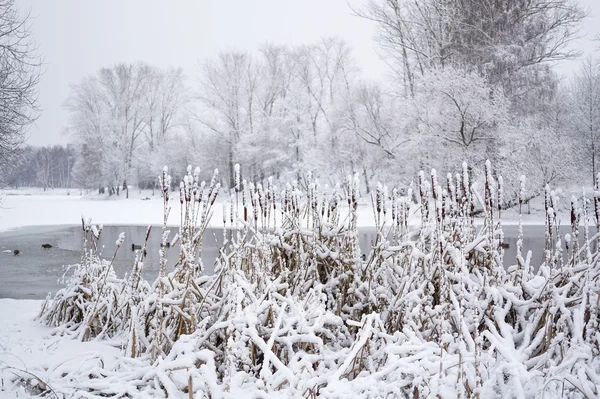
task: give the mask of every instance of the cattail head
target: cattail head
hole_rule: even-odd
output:
[[[121,247],[125,239],[125,234],[123,231],[119,236],[117,240],[116,241],[116,245],[117,249]]]
[[[381,183],[377,181],[376,192],[376,210],[378,214],[381,213],[382,209],[382,205],[383,187]]]
[[[571,223],[574,228],[575,229],[578,223],[577,222],[577,213],[576,208],[577,200],[575,196],[572,196],[571,199]]]
[[[168,173],[168,167],[164,165],[162,173],[159,177],[159,183],[161,187],[163,195],[167,201],[168,201],[170,185],[171,185],[171,177]]]
[[[203,197],[204,193],[205,185],[206,185],[205,181],[202,181],[200,184],[195,197],[196,202],[202,202]]]
[[[233,226],[234,218],[234,205],[235,201],[234,194],[231,194],[230,205],[230,222]]]
[[[213,190],[212,195],[210,199],[210,205],[212,206],[214,203],[218,195],[218,193],[220,189],[220,183],[216,183],[216,184]]]
[[[234,178],[235,192],[238,193],[240,189],[240,178],[241,174],[240,170],[240,166],[239,164],[235,164],[234,169]]]
[[[215,169],[212,176],[210,185],[208,190],[208,194],[206,199],[207,201],[211,199],[212,196],[218,181],[219,173],[218,169]]]
[[[469,175],[468,166],[466,162],[463,162],[462,169],[463,167],[462,182],[462,188],[463,194],[465,198],[468,198],[470,193],[470,186]]]
[[[245,207],[247,207],[247,201],[246,192],[247,182],[244,178],[242,181],[242,205]]]
[[[503,180],[502,176],[498,176],[498,208],[500,209],[502,208],[503,198]]]
[[[395,221],[397,216],[397,203],[398,191],[395,187],[392,191],[391,208],[391,213],[392,221]]]

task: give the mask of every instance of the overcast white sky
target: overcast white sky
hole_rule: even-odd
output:
[[[182,66],[189,77],[195,74],[199,60],[213,56],[217,51],[232,48],[255,51],[260,44],[267,41],[278,44],[300,44],[313,42],[324,36],[339,36],[353,47],[355,56],[366,77],[380,77],[386,73],[386,67],[378,57],[373,39],[374,27],[372,23],[353,16],[346,0],[143,0],[15,0],[24,13],[31,10],[33,34],[47,65],[39,89],[39,103],[42,110],[40,117],[30,129],[28,143],[35,145],[66,143],[69,139],[61,134],[68,114],[61,108],[69,93],[69,86],[94,73],[101,67],[121,62],[145,61],[160,66]],[[586,22],[578,45],[590,52],[594,46],[589,39],[600,30],[600,0],[580,0],[581,4],[590,8],[592,13]],[[575,61],[560,66],[560,71],[568,75],[576,66]],[[364,4],[367,0],[349,0],[353,6]]]

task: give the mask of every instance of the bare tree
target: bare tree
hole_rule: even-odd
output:
[[[183,106],[187,103],[188,99],[182,68],[171,68],[167,70],[162,70],[147,66],[147,89],[144,97],[147,109],[147,117],[145,133],[147,141],[151,149],[163,142],[177,122],[176,117]]]
[[[397,73],[409,93],[413,94],[415,77],[425,74],[429,69],[452,65],[456,67],[473,67],[493,84],[501,84],[507,96],[523,96],[526,91],[539,87],[540,74],[545,79],[552,79],[545,65],[550,62],[572,58],[578,55],[577,51],[570,50],[567,45],[577,34],[580,23],[587,13],[573,0],[516,0],[506,1],[484,0],[371,0],[364,9],[354,10],[357,15],[376,22],[378,26],[378,39],[388,58],[387,62]],[[533,79],[533,84],[525,84]]]
[[[28,24],[29,16],[21,17],[15,8],[14,0],[0,0],[0,172],[11,162],[12,156],[23,142],[26,128],[37,118],[37,85],[40,79],[41,67],[41,61],[36,52],[36,47],[33,41],[30,28]]]
[[[573,141],[578,151],[582,156],[588,166],[588,171],[592,173],[592,184],[596,178],[598,158],[600,155],[600,61],[588,57],[582,65],[578,73],[575,74],[571,85],[570,95],[572,122],[573,130],[576,137]]]
[[[254,101],[255,91],[258,83],[256,70],[251,56],[245,52],[229,51],[220,53],[216,60],[209,60],[201,65],[200,88],[198,98],[202,104],[202,110],[197,113],[197,120],[211,133],[219,137],[222,142],[226,147],[227,157],[226,167],[230,187],[234,186],[234,164],[237,160],[237,147],[243,135],[253,131],[253,114],[258,106]]]

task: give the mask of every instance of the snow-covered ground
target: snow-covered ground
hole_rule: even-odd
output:
[[[117,196],[99,195],[94,192],[86,194],[74,189],[58,189],[43,191],[37,187],[5,191],[0,206],[0,231],[26,226],[53,225],[76,225],[81,223],[82,215],[87,220],[91,218],[93,223],[108,225],[159,225],[163,223],[162,199],[159,192],[146,191],[130,190],[130,199],[126,199],[124,194]],[[370,198],[364,198],[360,201],[358,216],[359,226],[364,227],[374,226],[374,218]],[[179,192],[171,194],[171,204],[172,210],[168,220],[169,225],[178,226],[180,221],[179,204]],[[523,220],[525,224],[544,224],[544,219],[539,204],[533,203],[531,214],[524,215]],[[223,209],[222,202],[226,200],[222,194],[218,199],[221,203],[215,206],[211,223],[213,227],[222,227]],[[516,224],[518,219],[515,210],[508,210],[503,220],[504,224]],[[568,212],[561,212],[562,225],[568,225]],[[417,210],[412,210],[411,219],[418,220]]]
[[[108,197],[107,195],[80,195],[79,190],[71,190],[68,196],[66,190],[54,190],[43,192],[35,189],[7,190],[0,206],[0,231],[23,226],[48,225],[73,225],[80,224],[83,215],[87,221],[90,217],[94,223],[110,225],[134,225],[163,224],[162,200],[159,194],[152,197],[151,192],[146,193],[132,192],[130,199],[125,199],[125,195]],[[170,224],[178,224],[179,213],[173,211],[169,219]],[[173,204],[180,205],[173,200]]]
[[[112,343],[108,341],[97,341],[81,342],[64,338],[58,335],[51,335],[55,329],[46,326],[35,320],[44,301],[36,300],[24,300],[0,299],[0,315],[2,321],[0,325],[0,380],[13,380],[16,375],[22,378],[22,386],[17,390],[4,391],[4,386],[0,386],[0,399],[30,398],[36,393],[36,385],[43,381],[54,380],[53,376],[60,376],[83,367],[89,367],[93,365],[103,364],[107,367],[114,366],[123,352],[118,343]],[[49,388],[58,390],[61,388],[52,386]]]
[[[154,197],[151,190],[141,192],[136,190],[130,191],[130,198],[126,199],[124,194],[117,196],[99,195],[94,193],[81,195],[79,190],[52,190],[44,192],[35,188],[7,190],[0,208],[0,231],[25,226],[56,225],[76,225],[81,223],[82,215],[87,220],[91,218],[93,223],[107,225],[161,225],[163,221],[163,206],[161,194],[156,190]],[[359,225],[364,226],[374,226],[374,221],[372,208],[368,200],[363,200],[359,210]],[[169,225],[178,226],[180,221],[179,204],[179,192],[171,194],[171,211],[168,221]],[[215,227],[223,227],[223,195],[218,198],[219,204],[215,205],[211,225]]]

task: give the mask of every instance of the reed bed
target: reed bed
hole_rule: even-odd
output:
[[[142,279],[144,251],[140,251],[128,277],[116,278],[110,262],[99,258],[95,248],[101,230],[84,223],[86,253],[63,289],[43,307],[42,320],[73,340],[116,339],[123,341],[123,360],[119,368],[56,375],[51,384],[74,397],[187,397],[191,398],[260,397],[328,397],[385,398],[590,397],[600,396],[599,266],[598,235],[589,236],[588,219],[600,224],[599,185],[591,198],[571,199],[571,233],[562,237],[557,220],[557,197],[546,187],[544,263],[531,265],[532,253],[523,253],[521,227],[516,259],[506,259],[502,243],[503,182],[487,162],[481,192],[475,188],[465,164],[459,173],[440,179],[436,172],[419,174],[415,188],[404,196],[379,184],[371,197],[377,232],[369,252],[363,255],[359,249],[357,214],[359,195],[358,177],[352,175],[341,185],[327,189],[309,175],[304,189],[294,182],[277,189],[271,179],[264,185],[246,182],[236,166],[234,186],[223,204],[224,239],[213,276],[205,274],[201,258],[203,237],[221,190],[217,170],[209,183],[199,181],[199,171],[190,168],[180,185],[179,204],[182,221],[174,241],[168,243],[167,217],[171,209],[170,178],[166,167],[159,179],[164,200],[160,273],[153,283]],[[180,247],[173,271],[167,271],[164,248],[168,244]],[[524,204],[526,180],[522,177],[519,208]],[[579,225],[584,227],[584,237],[579,237]],[[484,223],[476,224],[476,212]],[[418,222],[409,212],[417,212]]]

